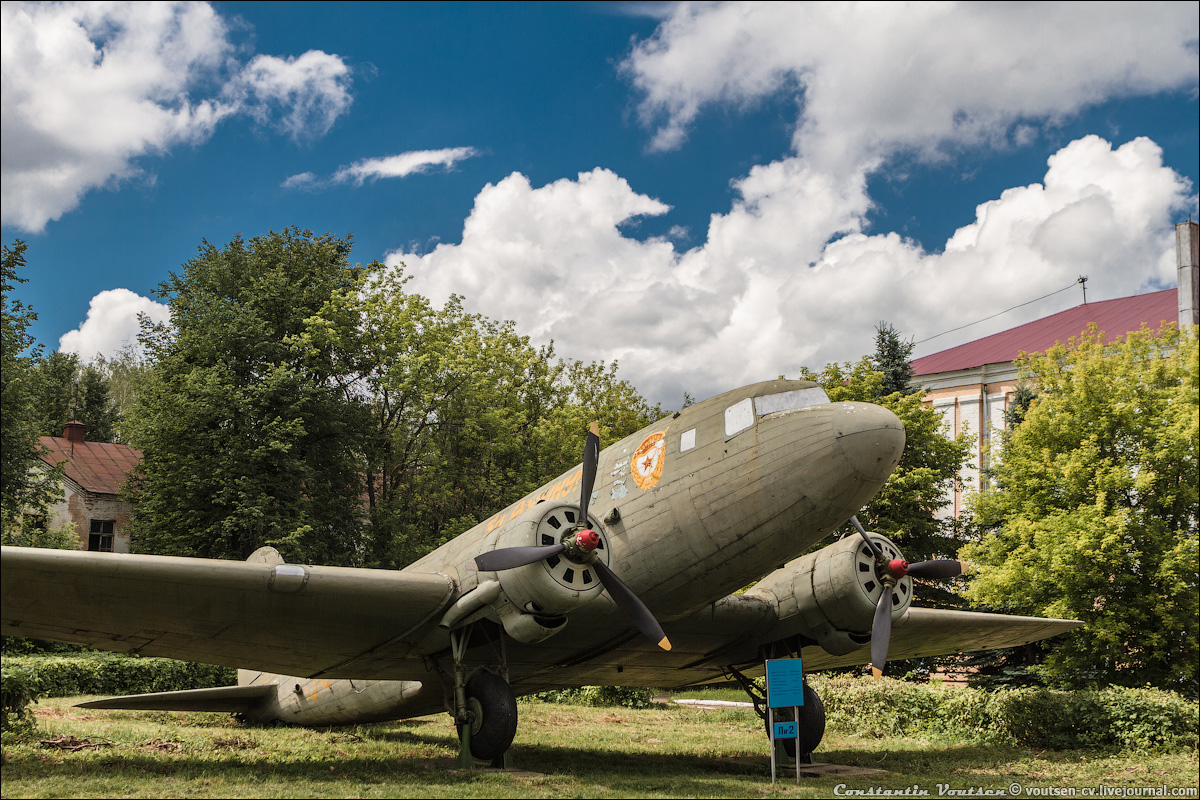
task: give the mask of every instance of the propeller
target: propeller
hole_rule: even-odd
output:
[[[876,573],[884,588],[877,603],[872,625],[871,648],[872,673],[877,678],[881,677],[888,653],[892,623],[891,610],[895,583],[907,576],[920,579],[949,579],[962,574],[962,565],[958,560],[942,559],[927,560],[911,564],[902,558],[887,560],[880,546],[867,533],[856,517],[852,516],[850,520],[869,546],[875,557]]]
[[[883,559],[883,554],[881,549],[877,543],[872,539],[855,516],[851,516],[850,521],[865,541],[875,556],[877,563]]]
[[[587,564],[596,571],[604,588],[610,595],[619,609],[641,633],[649,638],[664,650],[670,651],[672,645],[650,610],[624,582],[602,561],[595,558],[594,552],[599,543],[599,535],[593,530],[585,527],[557,544],[501,548],[477,556],[474,561],[480,571],[502,571],[527,565],[561,554],[574,561]],[[588,508],[598,468],[599,452],[598,422],[592,422],[584,446],[579,513],[580,524],[586,525]]]

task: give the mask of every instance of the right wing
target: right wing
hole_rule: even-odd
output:
[[[77,643],[101,649],[311,677],[404,678],[400,663],[436,623],[455,595],[455,582],[444,574],[26,548],[0,547],[0,634]]]
[[[893,625],[888,657],[889,661],[1014,647],[1047,638],[1083,626],[1079,621],[945,609],[934,609],[912,606]],[[814,647],[804,651],[805,667],[813,670],[863,665],[870,662],[869,648],[865,646],[846,655],[834,656]]]

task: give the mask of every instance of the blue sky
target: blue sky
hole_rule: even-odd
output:
[[[470,310],[511,320],[538,344],[553,338],[562,357],[621,361],[621,375],[667,407],[737,385],[867,353],[880,319],[919,340],[1062,288],[1087,273],[1090,300],[1173,287],[1173,224],[1196,212],[1200,166],[1198,4],[1102,4],[1083,17],[1073,5],[761,5],[272,3],[3,6],[3,242],[28,241],[28,282],[16,293],[40,315],[32,332],[46,348],[110,354],[136,330],[137,311],[163,316],[150,294],[206,240],[217,245],[291,225],[355,237],[354,260],[405,264],[414,288],[438,301],[456,291]],[[918,356],[1078,304],[1074,290],[919,347]]]

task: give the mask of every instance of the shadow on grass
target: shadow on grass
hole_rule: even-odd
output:
[[[453,737],[425,731],[429,722],[410,725],[332,729],[323,745],[346,749],[377,743],[396,746],[396,754],[359,754],[281,757],[260,747],[223,753],[219,752],[161,754],[128,744],[93,752],[86,759],[32,748],[5,754],[5,783],[53,775],[61,779],[103,779],[130,783],[154,777],[185,781],[219,781],[238,784],[395,783],[433,787],[453,787],[480,780],[528,782],[532,777],[521,772],[542,773],[542,785],[573,784],[576,790],[590,785],[618,793],[643,793],[662,788],[679,797],[711,794],[714,780],[769,780],[769,762],[765,742],[761,759],[611,750],[583,747],[566,741],[562,744],[518,744],[513,750],[514,775],[481,767],[473,773],[455,769]],[[875,750],[833,749],[816,753],[815,761],[888,770],[887,784],[948,775],[970,766],[1004,774],[1006,765],[1029,758],[1028,749],[967,744],[921,744],[909,741],[903,749]],[[1071,763],[1086,761],[1090,755],[1079,750],[1054,753],[1055,760]],[[881,784],[880,776],[837,778],[850,786]],[[405,755],[405,750],[419,750],[436,755]],[[820,779],[806,779],[810,785],[820,784]]]

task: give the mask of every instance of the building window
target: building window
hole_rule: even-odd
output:
[[[92,519],[90,523],[90,530],[88,544],[88,551],[113,552],[114,529],[115,521]]]

